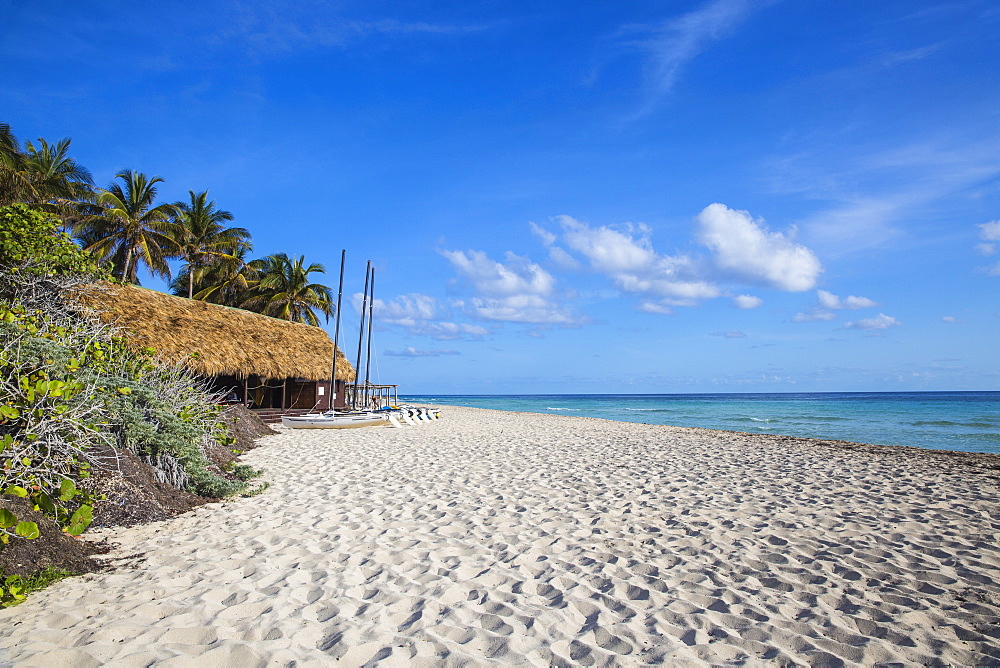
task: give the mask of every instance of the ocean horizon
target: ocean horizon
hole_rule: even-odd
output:
[[[417,403],[442,404],[523,412],[584,416],[625,422],[705,428],[739,432],[760,433],[969,452],[1000,453],[1000,391],[955,391],[951,392],[821,392],[797,393],[605,394],[406,395],[405,400]]]

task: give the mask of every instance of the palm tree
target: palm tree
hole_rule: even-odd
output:
[[[174,204],[175,212],[169,232],[176,246],[176,255],[185,262],[183,272],[187,274],[188,284],[187,297],[193,299],[195,280],[217,262],[235,259],[233,253],[240,249],[250,250],[250,233],[244,228],[227,228],[221,223],[233,220],[231,212],[217,209],[214,201],[208,201],[208,191],[197,193],[189,190],[190,203],[179,202]]]
[[[29,141],[25,145],[26,150],[23,155],[24,171],[31,187],[33,203],[66,217],[72,217],[76,212],[76,205],[93,200],[93,179],[89,171],[69,156],[70,139],[65,138],[51,145],[44,139],[38,138],[38,146]]]
[[[256,270],[246,258],[250,246],[237,248],[228,258],[220,259],[208,265],[194,277],[193,299],[236,307],[240,307],[249,296],[250,289],[257,284],[259,277]],[[171,292],[176,296],[186,296],[189,292],[189,275],[186,269],[180,272],[171,285]]]
[[[328,317],[333,314],[332,291],[325,285],[309,282],[309,273],[325,273],[325,266],[316,262],[305,267],[303,255],[291,260],[285,253],[278,253],[249,263],[260,276],[248,298],[241,304],[244,308],[282,319],[318,326],[319,322],[314,311],[318,311]]]
[[[170,279],[171,272],[166,258],[177,256],[178,248],[169,233],[171,229],[170,219],[175,213],[174,205],[167,204],[154,205],[157,191],[156,184],[164,180],[159,177],[152,177],[130,170],[124,170],[116,175],[123,183],[113,183],[106,189],[98,192],[97,203],[102,209],[100,215],[86,219],[78,230],[79,237],[87,240],[86,249],[96,253],[100,259],[111,262],[113,276],[138,284],[137,269],[143,263],[153,275]]]
[[[23,171],[24,165],[24,157],[21,153],[18,140],[7,123],[0,122],[0,206],[11,204],[25,200],[30,189]]]
[[[37,146],[31,142],[25,142],[25,150],[20,150],[18,141],[6,123],[0,123],[0,205],[21,202],[30,204],[47,211],[60,215],[65,221],[78,215],[78,207],[93,199],[93,180],[89,171],[69,155],[70,139],[66,138],[52,144],[39,137]]]

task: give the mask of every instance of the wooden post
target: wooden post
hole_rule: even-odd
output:
[[[243,402],[245,406],[249,408],[248,384],[248,376],[244,377],[243,390],[244,388],[243,397]]]
[[[283,381],[282,385],[281,404],[280,408],[283,410],[286,408],[287,382],[287,377]]]

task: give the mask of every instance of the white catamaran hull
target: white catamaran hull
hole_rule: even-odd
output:
[[[383,414],[360,413],[358,414],[336,414],[332,415],[320,414],[310,414],[299,416],[282,416],[282,425],[291,428],[328,428],[337,429],[384,425],[388,423],[388,417]]]

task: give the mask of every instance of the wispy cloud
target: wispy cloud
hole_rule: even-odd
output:
[[[651,111],[660,100],[670,92],[678,80],[685,66],[708,48],[710,44],[724,38],[750,13],[752,5],[748,0],[713,0],[695,10],[656,24],[634,24],[623,26],[616,36],[627,46],[641,50],[646,55],[646,83],[648,91],[646,102],[636,115],[641,116]]]
[[[894,67],[901,64],[906,63],[923,60],[939,50],[944,46],[944,42],[940,42],[920,47],[902,51],[894,51],[885,55],[883,59],[882,64],[887,67]]]
[[[711,336],[724,338],[731,339],[739,339],[746,338],[747,334],[740,330],[729,330],[731,331],[719,332],[713,332]]]
[[[996,242],[1000,241],[1000,220],[996,220],[979,225],[980,231],[979,237],[985,242],[976,245],[975,248],[981,255],[989,256],[996,253]]]
[[[770,163],[773,190],[780,195],[794,194],[825,203],[819,210],[799,221],[804,234],[828,253],[841,254],[894,242],[904,235],[904,228],[913,229],[913,218],[947,198],[965,195],[1000,176],[1000,134],[994,129],[966,137],[942,136],[881,148],[851,146],[840,137],[841,145],[833,146],[820,141],[807,151],[774,159]]]
[[[830,321],[836,319],[836,315],[834,313],[820,309],[812,309],[806,312],[801,312],[794,315],[792,319],[793,321],[798,323],[809,322],[819,322]]]
[[[398,351],[387,350],[385,354],[390,356],[407,357],[435,357],[455,355],[460,355],[458,351],[446,349],[442,350],[423,350],[412,347],[406,347],[405,349]]]
[[[234,6],[231,15],[217,22],[221,26],[212,37],[217,41],[241,43],[259,54],[272,54],[312,48],[346,47],[359,41],[383,35],[419,35],[442,36],[470,34],[489,29],[484,25],[445,23],[423,20],[403,20],[395,18],[367,19],[356,19],[346,16],[328,3],[317,0],[300,1],[294,2],[277,2],[249,4],[241,3]]]

